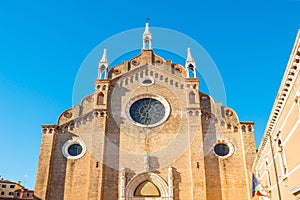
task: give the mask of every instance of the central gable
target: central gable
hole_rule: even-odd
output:
[[[108,76],[110,79],[114,79],[121,76],[126,73],[133,70],[134,69],[139,68],[144,65],[147,64],[161,68],[166,69],[168,71],[172,70],[177,72],[176,73],[182,77],[186,77],[186,72],[184,68],[184,67],[179,64],[174,64],[170,61],[166,61],[162,58],[154,54],[152,50],[142,50],[141,54],[133,58],[129,61],[125,61],[121,64],[114,67],[109,71]]]

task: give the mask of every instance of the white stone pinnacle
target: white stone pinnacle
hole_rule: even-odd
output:
[[[143,35],[143,49],[152,49],[152,35],[149,29],[149,23],[146,23],[146,27],[144,32]],[[147,46],[148,43],[148,48]]]
[[[99,63],[108,63],[107,56],[107,50],[108,49],[104,48],[103,54],[101,59]]]
[[[101,60],[99,61],[98,70],[98,79],[103,79],[101,78],[107,79],[108,71],[109,66],[107,56],[107,52],[106,47],[103,52],[103,54]],[[104,73],[104,77],[103,75]]]
[[[189,47],[187,50],[188,54],[187,52],[187,60],[185,61],[190,62],[194,62],[194,59],[192,57],[191,51]]]

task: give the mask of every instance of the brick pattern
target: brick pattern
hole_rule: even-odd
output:
[[[151,50],[144,50],[141,55],[114,68],[109,75],[113,80],[95,80],[96,92],[85,98],[80,105],[66,111],[61,115],[56,132],[51,134],[43,134],[35,191],[37,196],[41,199],[70,200],[83,199],[119,199],[120,183],[120,169],[124,167],[126,171],[126,184],[136,175],[144,171],[144,153],[148,152],[149,156],[150,170],[160,176],[167,182],[168,178],[168,168],[173,167],[174,200],[185,199],[207,199],[211,200],[220,199],[232,200],[241,199],[248,199],[249,195],[247,188],[248,179],[255,152],[253,132],[241,132],[241,124],[232,110],[214,102],[210,97],[199,92],[199,79],[184,79],[185,73],[182,66],[175,65],[154,55]],[[171,107],[171,114],[165,123],[157,127],[149,128],[137,126],[128,120],[125,114],[125,107],[131,98],[145,93],[161,96],[167,100]],[[66,159],[61,152],[65,142],[78,137],[83,140],[87,147],[87,152],[82,158],[75,160]],[[213,151],[213,146],[218,139],[225,139],[233,144],[235,150],[232,156],[227,158],[218,158]],[[144,75],[154,77],[155,83],[151,86],[144,86],[139,82]],[[195,94],[195,102],[190,102],[191,94]],[[135,66],[139,62],[139,67]]]

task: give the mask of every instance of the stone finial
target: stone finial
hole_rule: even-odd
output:
[[[107,79],[108,69],[109,66],[107,56],[107,52],[106,47],[103,52],[103,54],[101,60],[99,61],[98,70],[98,79],[103,79],[101,78]],[[104,77],[103,75],[104,72]]]
[[[148,49],[152,49],[152,35],[149,29],[149,24],[147,21],[146,25],[145,30],[143,34],[143,50]],[[147,45],[148,43],[148,47]]]
[[[186,61],[189,62],[194,62],[194,59],[192,57],[190,48],[187,48],[187,57]]]

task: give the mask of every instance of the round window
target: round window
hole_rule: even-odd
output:
[[[234,146],[229,142],[225,140],[220,140],[216,142],[213,148],[214,153],[219,157],[224,158],[230,157],[234,152],[235,150]]]
[[[68,151],[68,153],[72,156],[78,156],[82,151],[82,146],[79,144],[71,144],[73,145],[69,146]]]
[[[214,150],[217,155],[220,156],[224,157],[225,156],[229,154],[229,147],[225,144],[217,144],[216,146],[215,144]]]
[[[133,120],[138,123],[145,125],[151,125],[161,121],[165,114],[165,109],[162,103],[155,99],[149,98],[144,98],[146,99],[141,99],[133,103],[131,107],[130,108],[130,115]]]
[[[144,86],[150,86],[154,84],[154,78],[151,76],[144,76],[140,81],[140,83]]]
[[[65,157],[69,159],[78,159],[82,157],[85,153],[86,151],[86,147],[83,141],[79,139],[71,139],[73,140],[69,140],[63,145],[62,150],[62,152]]]
[[[130,121],[136,125],[146,127],[154,127],[159,125],[166,121],[170,114],[170,106],[168,102],[163,98],[159,96],[155,95],[150,95],[146,94],[144,95],[140,95],[131,99],[129,103],[126,106],[126,112],[125,110],[126,115]]]

